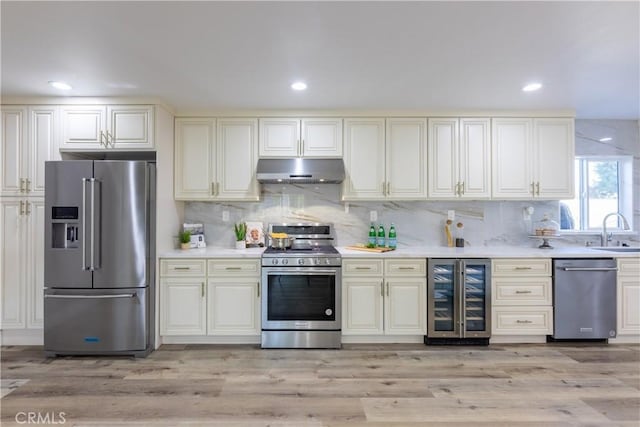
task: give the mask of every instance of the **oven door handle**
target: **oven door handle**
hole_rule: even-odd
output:
[[[268,270],[266,274],[271,274],[275,273],[279,274],[296,275],[300,275],[301,272],[305,275],[318,274],[336,274],[339,272],[336,270],[320,270],[314,269],[302,268],[294,270],[288,269],[276,269]]]

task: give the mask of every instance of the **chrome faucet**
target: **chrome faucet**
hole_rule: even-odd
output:
[[[603,224],[601,236],[601,246],[605,247],[608,246],[608,242],[612,239],[612,233],[607,233],[607,228],[606,223],[608,218],[612,216],[617,216],[622,220],[623,224],[623,230],[630,230],[629,224],[627,220],[621,213],[617,212],[606,214],[603,220]]]

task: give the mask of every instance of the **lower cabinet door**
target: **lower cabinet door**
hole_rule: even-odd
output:
[[[388,278],[385,283],[385,331],[387,335],[427,335],[426,322],[427,318],[426,309],[426,278]]]
[[[160,297],[161,311],[161,335],[206,335],[206,294],[205,277],[200,278],[161,278],[161,293]]]
[[[380,335],[384,333],[383,324],[383,287],[384,283],[382,277],[361,277],[356,278],[343,278],[342,283],[342,335]]]
[[[256,278],[224,278],[222,279],[209,279],[208,284],[208,335],[260,335],[260,280]]]
[[[637,276],[618,276],[618,320],[617,331],[618,335],[640,335],[640,280]]]

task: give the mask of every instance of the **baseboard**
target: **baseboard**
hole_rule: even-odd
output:
[[[5,346],[42,346],[44,342],[43,333],[43,329],[17,329],[13,330],[9,329],[0,331],[0,345]]]
[[[424,337],[423,335],[400,335],[396,336],[374,335],[369,336],[355,335],[343,335],[341,340],[343,344],[367,344],[390,343],[388,344],[396,343],[400,343],[404,344],[409,343],[423,343]]]
[[[499,335],[490,337],[490,344],[510,344],[541,343],[546,343],[546,335]]]
[[[162,344],[260,344],[261,340],[260,334],[255,336],[162,336],[161,339]]]
[[[611,338],[608,340],[609,344],[640,344],[640,335],[623,335],[621,336],[619,335],[615,338]]]

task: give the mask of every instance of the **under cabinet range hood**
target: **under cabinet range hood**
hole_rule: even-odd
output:
[[[302,184],[313,183],[341,183],[345,177],[345,171],[344,164],[342,159],[313,159],[296,158],[292,159],[258,159],[256,178],[260,183],[298,183]]]

